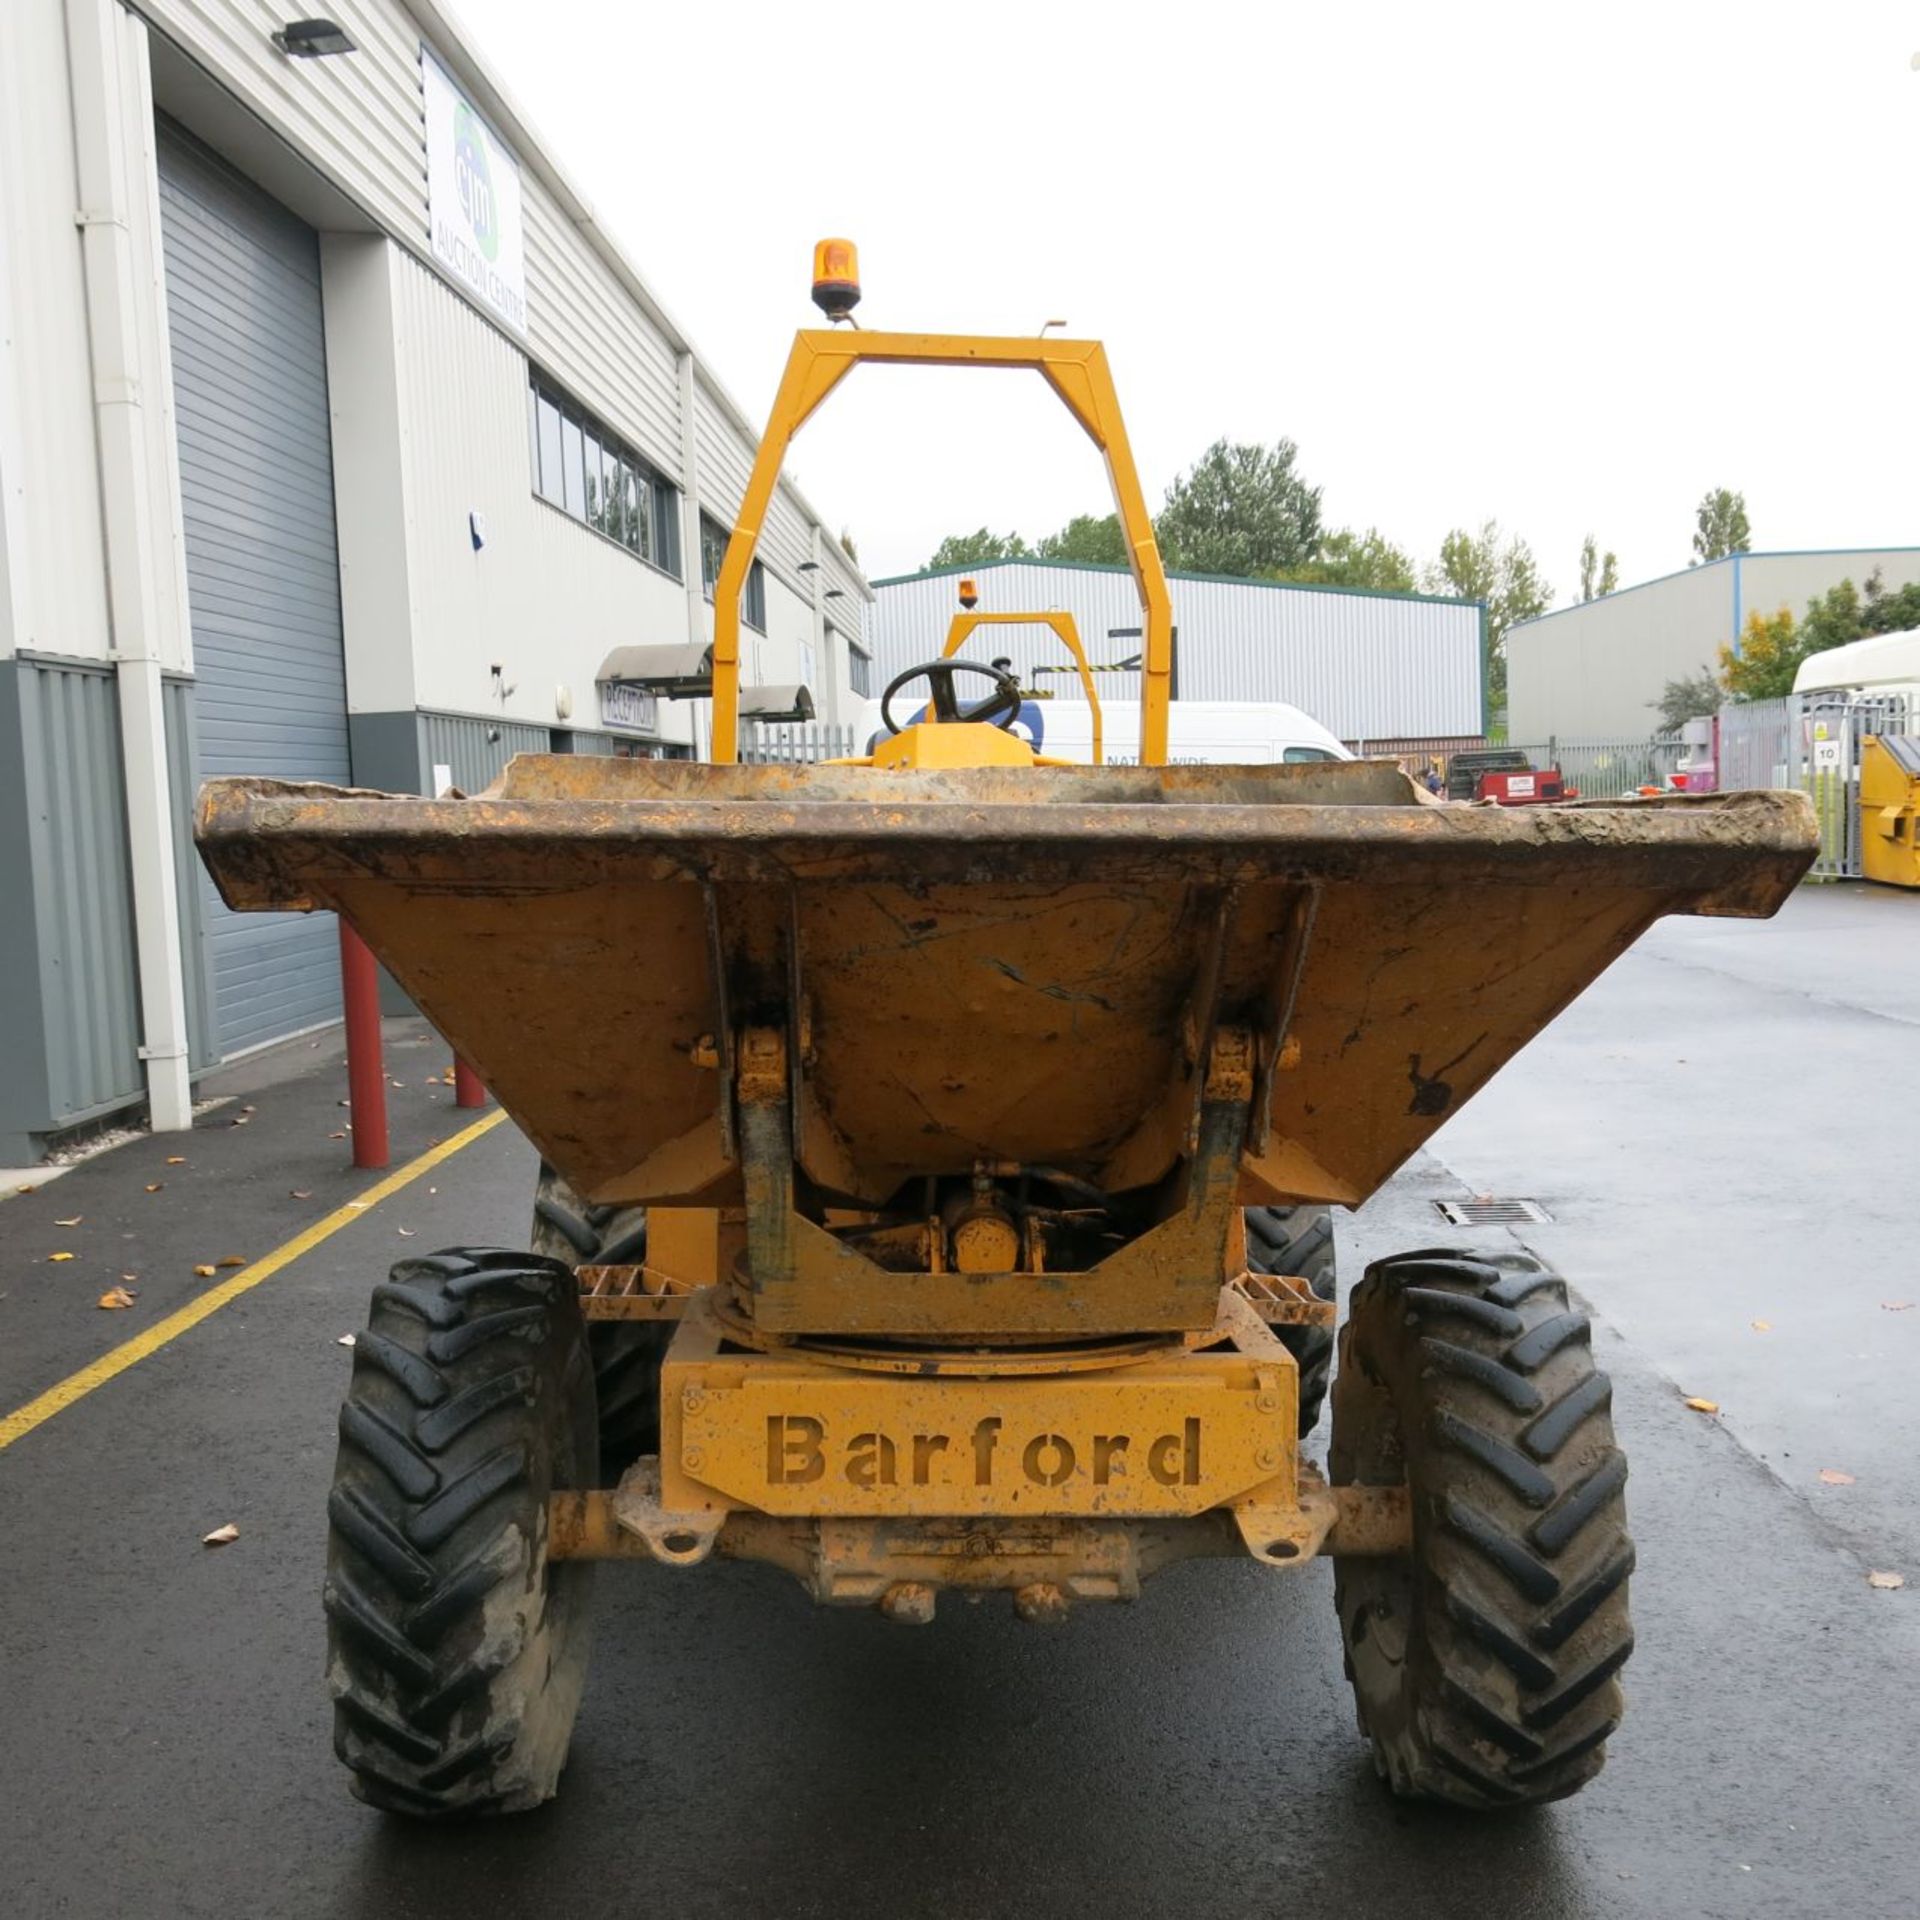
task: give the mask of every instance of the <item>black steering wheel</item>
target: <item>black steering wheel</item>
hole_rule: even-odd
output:
[[[946,658],[904,670],[888,684],[881,698],[881,717],[889,732],[898,735],[903,729],[891,716],[891,700],[904,685],[921,678],[928,679],[934,719],[940,723],[996,723],[1004,730],[1010,729],[1018,716],[1024,695],[1017,677],[999,667],[959,658]],[[984,676],[995,682],[993,693],[965,707],[957,699],[953,685],[955,673],[962,671]]]

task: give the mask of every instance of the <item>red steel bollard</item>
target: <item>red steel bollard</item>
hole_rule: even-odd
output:
[[[454,1061],[454,1076],[456,1095],[455,1105],[460,1108],[479,1108],[486,1104],[488,1096],[484,1084],[476,1073],[456,1054]]]
[[[343,917],[339,922],[343,1002],[350,1106],[353,1165],[359,1168],[385,1168],[390,1161],[385,1071],[383,1063],[377,963],[371,951]]]

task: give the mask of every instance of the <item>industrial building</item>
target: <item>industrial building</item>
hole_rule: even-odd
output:
[[[1656,579],[1514,626],[1506,636],[1509,739],[1643,738],[1659,725],[1656,710],[1666,684],[1717,669],[1722,646],[1736,648],[1749,616],[1787,610],[1799,619],[1809,602],[1848,578],[1861,587],[1876,572],[1890,590],[1920,579],[1920,547],[1741,553]]]
[[[671,704],[597,675],[615,646],[705,642],[711,586],[757,445],[753,426],[434,0],[345,0],[327,21],[246,0],[9,0],[0,13],[0,889],[0,1164],[32,1156],[50,1134],[149,1102],[156,1127],[186,1124],[193,1073],[336,1018],[339,962],[331,918],[229,915],[204,880],[187,838],[190,804],[202,776],[255,773],[421,792],[482,787],[516,750],[687,755],[706,703]],[[843,719],[866,674],[868,585],[799,491],[782,484],[744,600],[747,680],[808,685],[820,719]]]
[[[1245,580],[1174,571],[1168,574],[1175,625],[1174,696],[1191,700],[1283,701],[1299,707],[1352,746],[1477,742],[1484,732],[1485,613],[1480,602]],[[1068,611],[1098,674],[1097,689],[1121,702],[1139,699],[1140,606],[1126,568],[1015,559],[874,581],[874,693],[893,675],[942,652],[963,577],[975,579],[983,612]],[[969,641],[969,657],[1007,657],[1025,684],[1065,700],[1083,697],[1060,641],[1046,627],[994,627]]]

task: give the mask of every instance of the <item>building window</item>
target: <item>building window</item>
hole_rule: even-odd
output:
[[[871,657],[857,644],[849,641],[848,652],[849,686],[856,696],[871,697]]]
[[[531,377],[533,485],[539,497],[677,579],[681,576],[678,489],[590,414],[537,374]]]
[[[703,512],[700,517],[703,589],[707,600],[712,600],[730,536],[729,531],[710,516]]]
[[[707,514],[701,513],[701,539],[703,587],[707,600],[712,600],[731,536],[730,530]],[[763,635],[766,631],[766,595],[764,567],[757,558],[752,562],[741,602],[741,618],[746,625]]]

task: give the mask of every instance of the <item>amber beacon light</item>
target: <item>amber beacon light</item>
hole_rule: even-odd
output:
[[[841,238],[828,238],[817,242],[814,252],[812,298],[832,322],[848,320],[861,298],[857,249],[852,241]]]

